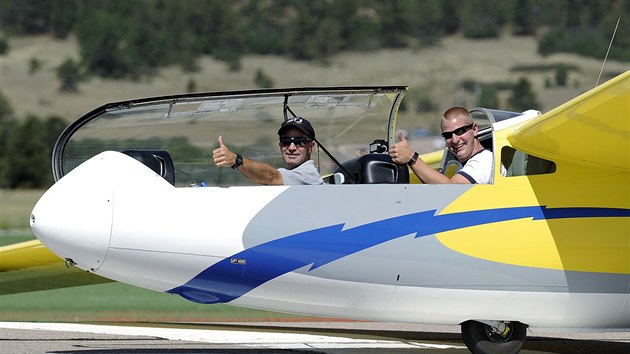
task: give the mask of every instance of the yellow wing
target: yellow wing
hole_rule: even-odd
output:
[[[440,167],[442,161],[444,150],[441,150],[427,153],[420,155],[420,158],[426,163],[436,170]],[[419,184],[423,183],[412,171],[410,167],[409,170],[410,183],[415,184]]]
[[[0,247],[0,295],[52,289],[110,282],[112,281],[73,267],[67,268],[64,261],[54,254],[37,240],[33,240]]]
[[[31,240],[33,241],[28,241],[0,247],[0,272],[14,270],[31,267],[48,265],[56,263],[62,263],[63,261],[49,250],[38,240]]]
[[[629,142],[630,122],[630,70],[622,74],[516,129],[508,138],[513,146],[531,154],[553,160],[559,159],[597,167],[628,171],[630,167],[630,146]]]

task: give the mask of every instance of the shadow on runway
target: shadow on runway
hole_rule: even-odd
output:
[[[442,342],[464,346],[461,333],[449,333],[395,330],[307,327],[284,326],[280,325],[264,326],[241,324],[229,324],[214,323],[210,324],[194,324],[194,328],[231,329],[243,330],[244,327],[253,331],[263,331],[348,336],[355,338],[363,338],[387,340],[399,340],[405,342]],[[528,335],[521,353],[526,354],[542,353],[557,354],[594,353],[619,354],[630,354],[630,342],[625,342],[605,340],[556,338],[533,336]],[[241,353],[311,353],[318,353],[316,348],[307,351],[291,350],[269,352],[262,350],[247,351]],[[444,354],[454,352],[461,353],[463,350],[422,349],[422,353],[440,353]],[[372,353],[371,349],[364,348],[360,353]],[[345,349],[335,349],[334,353],[345,353]],[[410,353],[409,349],[401,349],[400,353]],[[382,353],[382,349],[375,349],[374,353]],[[163,323],[163,325],[173,325],[173,323]],[[356,353],[356,350],[348,350],[348,352]],[[322,353],[330,353],[330,351],[318,351]],[[389,348],[388,353],[394,353]],[[217,353],[213,350],[208,353]]]
[[[601,340],[582,340],[559,338],[537,337],[527,337],[523,349],[522,353],[542,353],[567,354],[584,353],[593,354],[597,353],[608,354],[623,354],[630,353],[630,343],[624,342],[616,342]]]
[[[69,354],[112,354],[116,353],[127,354],[152,353],[162,354],[169,353],[181,354],[188,353],[233,354],[380,354],[385,352],[389,354],[429,353],[452,354],[467,354],[460,333],[450,332],[423,331],[357,328],[343,328],[335,327],[323,328],[321,324],[315,326],[275,325],[224,324],[148,323],[144,322],[140,326],[155,327],[182,328],[215,330],[310,334],[352,338],[358,339],[386,341],[396,341],[411,345],[404,348],[336,347],[319,347],[314,343],[309,348],[299,347],[288,349],[271,348],[251,343],[220,343],[168,340],[151,336],[144,338],[121,338],[117,336],[110,336],[95,338],[87,334],[79,334],[78,337],[54,339],[48,334],[45,339],[20,338],[21,345],[41,341],[47,348],[46,353]],[[575,339],[528,336],[521,354],[564,354],[585,353],[630,354],[630,342],[621,342],[628,339]],[[435,346],[447,346],[439,349]]]
[[[461,333],[425,332],[417,331],[370,329],[332,328],[284,326],[280,325],[265,326],[214,323],[203,326],[210,326],[216,329],[241,329],[245,327],[252,330],[297,333],[303,333],[337,335],[348,335],[376,339],[395,339],[405,341],[441,341],[456,342],[460,345],[464,345]],[[567,354],[584,353],[621,353],[626,354],[630,353],[630,343],[601,340],[583,339],[585,340],[533,336],[527,335],[523,352],[531,351],[533,352]]]

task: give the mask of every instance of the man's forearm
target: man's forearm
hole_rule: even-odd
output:
[[[451,183],[451,179],[437,171],[420,159],[418,159],[411,167],[413,172],[423,183],[428,184],[446,184]]]
[[[259,162],[243,157],[243,164],[236,169],[251,180],[258,183],[269,185],[283,185],[283,180],[281,174],[274,168],[268,164]]]

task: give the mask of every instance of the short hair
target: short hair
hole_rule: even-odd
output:
[[[460,116],[464,116],[465,118],[465,123],[470,124],[474,122],[472,117],[469,112],[466,108],[456,106],[456,107],[449,108],[443,115],[442,118],[441,123],[443,126],[443,122],[447,120],[451,120],[456,118]]]

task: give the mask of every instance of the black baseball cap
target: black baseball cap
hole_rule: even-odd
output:
[[[310,139],[315,139],[315,132],[310,122],[304,118],[300,117],[295,117],[287,120],[283,122],[279,130],[278,131],[278,135],[282,135],[283,132],[290,127],[294,127],[306,134]]]

